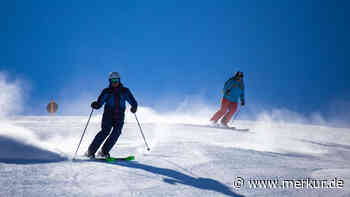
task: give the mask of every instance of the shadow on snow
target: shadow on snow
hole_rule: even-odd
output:
[[[178,171],[172,169],[164,168],[157,167],[145,164],[140,163],[135,161],[124,161],[112,162],[98,161],[108,164],[121,166],[131,168],[143,170],[151,173],[164,176],[163,181],[166,183],[174,185],[175,184],[181,184],[186,185],[197,188],[202,190],[206,190],[218,192],[224,194],[228,196],[237,197],[243,197],[243,195],[237,194],[233,192],[231,188],[223,184],[216,180],[208,178],[198,177],[198,178],[190,176]],[[97,161],[89,160],[88,161],[96,162]]]
[[[32,145],[4,136],[0,136],[0,163],[15,164],[31,164],[42,163],[57,162],[66,160],[65,158],[56,153],[36,147]]]

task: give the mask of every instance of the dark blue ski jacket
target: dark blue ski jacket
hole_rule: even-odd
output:
[[[98,98],[97,102],[101,105],[105,104],[104,109],[104,111],[102,121],[123,121],[124,119],[125,112],[126,106],[125,101],[129,101],[128,102],[132,107],[137,108],[137,102],[128,88],[124,87],[121,83],[118,87],[114,88],[115,87],[109,86],[110,87],[104,89]]]

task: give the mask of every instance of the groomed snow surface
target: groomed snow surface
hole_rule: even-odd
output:
[[[128,114],[122,135],[110,154],[114,156],[123,156],[134,155],[136,159],[131,162],[118,162],[112,163],[92,161],[81,157],[100,128],[101,115],[94,115],[86,132],[76,160],[72,159],[88,117],[69,116],[24,116],[0,121],[0,197],[23,197],[77,196],[81,197],[94,196],[148,196],[152,197],[163,196],[270,196],[350,196],[350,129],[333,128],[311,125],[291,124],[269,121],[236,121],[233,125],[239,129],[250,129],[249,132],[200,127],[195,125],[206,125],[205,121],[191,116],[162,116],[141,110],[138,117],[142,124],[143,130],[152,151],[147,151],[140,132],[133,115]],[[267,189],[262,183],[255,188],[248,183],[254,180],[278,181],[277,185]],[[305,183],[307,181],[328,180],[327,185],[333,188],[321,188],[320,184]],[[284,179],[295,181],[287,187],[282,187]],[[303,180],[303,185],[298,184]]]

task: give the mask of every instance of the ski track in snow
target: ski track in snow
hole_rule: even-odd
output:
[[[135,155],[136,160],[132,162],[121,162],[111,163],[91,161],[80,157],[76,160],[71,160],[86,122],[86,117],[19,117],[10,121],[1,122],[0,137],[0,175],[0,197],[13,196],[46,196],[181,196],[349,196],[350,169],[350,129],[333,128],[311,125],[285,124],[243,121],[236,121],[235,126],[242,129],[249,128],[250,132],[242,132],[227,130],[192,126],[183,124],[153,123],[142,124],[146,138],[151,148],[150,153],[146,149],[136,122],[126,122],[123,132],[118,142],[111,152],[112,156],[122,156]],[[242,177],[246,179],[299,179],[312,178],[320,180],[338,178],[344,180],[345,186],[341,189],[252,189],[246,185],[240,189],[235,189],[231,186],[236,177]],[[84,138],[79,151],[79,155],[83,154],[96,133],[100,130],[100,123],[98,118],[93,118]]]

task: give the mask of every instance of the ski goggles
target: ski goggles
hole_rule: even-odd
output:
[[[110,79],[112,83],[116,83],[120,82],[120,78],[114,78]]]

